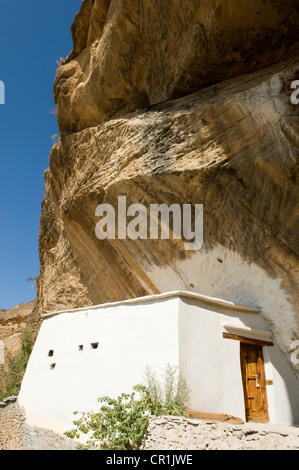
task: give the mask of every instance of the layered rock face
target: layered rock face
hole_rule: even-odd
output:
[[[27,304],[21,304],[9,310],[0,310],[0,341],[4,342],[5,352],[5,356],[14,356],[20,352],[21,348],[21,336],[24,329],[31,322],[32,316],[32,312],[35,306],[35,302],[34,301]],[[1,364],[0,366],[0,373],[1,371]]]
[[[293,344],[299,337],[298,292],[298,213],[299,107],[291,102],[292,82],[299,79],[298,19],[298,8],[293,1],[255,1],[213,1],[96,1],[84,1],[73,27],[74,49],[64,65],[58,69],[54,90],[62,141],[51,150],[49,169],[45,173],[45,195],[42,207],[40,234],[41,273],[38,288],[37,306],[41,313],[72,307],[80,307],[179,289],[187,290],[261,308],[262,314],[271,325],[277,342],[290,360]],[[204,243],[200,250],[186,251],[183,240],[117,239],[98,240],[95,231],[97,222],[96,207],[107,202],[117,209],[119,196],[127,196],[127,206],[138,203],[147,208],[152,204],[202,204],[204,209]]]
[[[193,92],[206,85],[268,66],[285,58],[299,53],[299,7],[296,0],[235,0],[139,0],[84,0],[80,12],[77,16],[72,27],[74,47],[64,66],[59,69],[56,77],[54,94],[57,105],[58,119],[61,134],[79,131],[94,125],[118,113],[132,111],[170,99],[181,97]]]

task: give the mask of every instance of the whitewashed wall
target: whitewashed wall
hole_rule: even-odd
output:
[[[222,334],[226,332],[272,342],[270,327],[259,314],[249,313],[236,310],[230,310],[214,305],[208,306],[196,300],[183,298],[180,307],[179,321],[180,341],[180,367],[184,372],[191,389],[191,408],[198,411],[207,411],[211,413],[226,413],[240,418],[245,421],[244,399],[240,358],[240,341],[224,339]],[[286,358],[275,344],[270,347],[263,347],[266,380],[273,380],[273,385],[267,385],[267,393],[270,419],[271,423],[290,424],[299,423],[299,382]]]
[[[37,339],[23,383],[19,399],[20,406],[24,406],[29,422],[33,425],[53,429],[59,432],[64,432],[72,428],[73,411],[94,411],[100,409],[97,400],[101,395],[115,397],[123,393],[130,393],[133,386],[141,383],[146,364],[151,366],[159,375],[167,362],[178,367],[178,310],[179,298],[166,301],[144,303],[66,313],[44,320],[40,333]],[[91,349],[91,343],[99,343],[98,349]],[[53,357],[47,357],[50,350],[54,351]],[[51,369],[51,364],[56,364],[55,369]],[[83,351],[78,350],[83,345]]]
[[[269,340],[271,333],[269,327],[256,310],[243,308],[217,299],[205,299],[197,294],[171,293],[136,300],[56,314],[45,318],[34,348],[22,385],[19,402],[25,409],[28,421],[32,425],[52,429],[58,432],[64,432],[72,428],[73,412],[94,411],[99,410],[98,397],[107,395],[112,397],[131,392],[134,385],[142,382],[146,365],[151,366],[160,377],[167,363],[178,366],[187,379],[191,390],[190,409],[203,412],[231,414],[245,420],[244,402],[240,363],[240,345],[238,341],[223,339],[223,332],[229,331],[230,326],[252,330],[247,335],[261,339],[264,333]],[[284,356],[276,347],[264,348],[267,379],[273,379],[274,386],[267,386],[270,420],[284,425],[299,421],[299,383]],[[93,343],[98,343],[97,349],[92,348]]]

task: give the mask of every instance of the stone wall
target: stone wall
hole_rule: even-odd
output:
[[[203,421],[180,417],[160,417],[151,419],[146,438],[143,446],[143,450],[221,450],[294,450],[299,449],[299,428],[292,427],[262,424],[234,424],[220,423],[213,421]]]
[[[155,417],[151,419],[142,450],[170,450],[174,451],[193,450],[299,450],[299,427],[294,427],[259,424],[238,424],[220,423],[213,421],[205,421],[179,417]],[[49,430],[28,426],[22,408],[14,402],[7,402],[5,407],[0,407],[0,450],[75,450],[78,443],[64,437]]]
[[[28,426],[23,410],[19,406],[13,396],[12,399],[0,405],[0,450],[12,451],[33,450],[75,450],[78,444],[63,436],[56,434],[49,430]]]

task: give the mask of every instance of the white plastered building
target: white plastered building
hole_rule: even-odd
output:
[[[62,433],[72,428],[74,412],[99,411],[98,398],[104,396],[116,397],[123,393],[130,393],[133,386],[143,382],[145,367],[150,366],[159,377],[165,369],[166,364],[177,367],[186,380],[191,391],[189,406],[193,416],[233,416],[244,421],[268,422],[291,425],[299,423],[299,382],[289,362],[275,343],[269,326],[262,317],[259,309],[240,305],[188,292],[179,291],[87,308],[52,313],[45,316],[26,371],[19,397],[19,404],[24,408],[29,424]]]

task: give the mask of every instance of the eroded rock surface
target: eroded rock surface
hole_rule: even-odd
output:
[[[75,47],[64,65],[58,69],[54,88],[62,141],[51,150],[49,169],[45,173],[45,195],[42,208],[40,231],[41,275],[38,284],[37,308],[40,313],[114,301],[179,289],[187,290],[261,308],[262,314],[272,327],[275,339],[290,360],[292,343],[299,338],[298,293],[299,289],[298,190],[299,124],[299,107],[291,102],[291,83],[299,78],[299,56],[292,56],[298,49],[298,7],[294,1],[264,1],[240,2],[177,0],[156,2],[110,1],[85,0],[72,28]],[[94,212],[99,204],[108,203],[117,208],[118,196],[126,196],[128,204],[204,204],[204,244],[201,250],[188,252],[181,240],[98,240],[95,234],[97,219]]]
[[[129,114],[64,137],[52,150],[49,169],[45,173],[45,193],[41,218],[40,237],[41,277],[39,284],[38,305],[43,313],[68,307],[80,307],[178,289],[184,289],[258,307],[272,327],[276,338],[285,353],[290,355],[292,342],[298,338],[298,134],[299,127],[298,108],[290,102],[290,84],[298,76],[299,62],[296,58],[270,68],[214,85],[189,96],[157,105],[146,111]],[[146,206],[157,203],[204,204],[204,247],[196,252],[186,252],[182,240],[98,240],[95,235],[96,207],[103,202],[116,206],[119,195],[127,196],[127,204],[140,203]]]
[[[212,83],[216,83],[228,78],[263,68],[299,53],[299,8],[296,0],[197,0],[122,0],[84,0],[72,27],[74,47],[65,64],[59,68],[55,81],[54,94],[57,105],[58,119],[61,134],[79,131],[120,113],[137,110],[166,100],[184,96]]]
[[[21,347],[21,336],[22,332],[31,320],[32,316],[32,312],[36,303],[33,301],[26,304],[21,304],[9,310],[0,310],[0,340],[4,342],[6,354],[14,356],[20,351]]]

